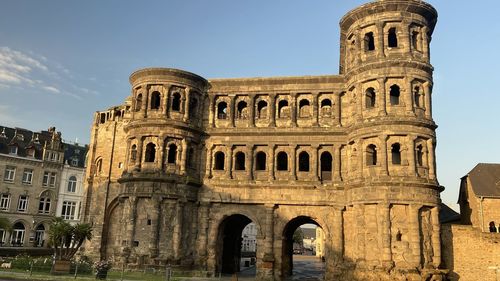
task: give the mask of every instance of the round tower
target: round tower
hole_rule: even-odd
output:
[[[401,274],[411,278],[420,278],[437,270],[440,264],[440,227],[438,219],[441,189],[436,178],[435,165],[435,125],[431,112],[432,76],[433,69],[430,63],[429,43],[437,18],[437,12],[432,6],[422,1],[412,0],[386,0],[368,3],[349,12],[341,21],[341,53],[340,72],[345,76],[345,96],[349,105],[346,111],[350,120],[347,146],[348,172],[346,188],[347,204],[345,215],[346,224],[355,226],[354,235],[345,238],[345,255],[348,263],[356,264],[355,274],[360,274],[358,280],[377,280],[378,269],[381,273]]]

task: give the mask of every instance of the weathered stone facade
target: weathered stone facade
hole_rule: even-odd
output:
[[[303,223],[313,223],[322,227],[325,237],[326,280],[441,280],[440,227],[438,218],[441,188],[436,180],[435,157],[435,124],[431,117],[432,70],[428,46],[437,18],[436,10],[424,1],[388,0],[369,3],[349,12],[341,21],[340,75],[261,78],[216,79],[208,80],[191,73],[175,69],[151,68],[136,71],[131,76],[132,92],[123,105],[96,113],[92,132],[87,169],[88,181],[86,220],[95,224],[95,237],[86,247],[87,253],[122,261],[132,266],[144,263],[173,263],[214,273],[235,271],[240,249],[241,231],[251,221],[257,226],[257,280],[281,280],[291,272],[293,231]]]

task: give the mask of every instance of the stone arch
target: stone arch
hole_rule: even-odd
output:
[[[257,115],[256,118],[259,119],[264,119],[268,118],[268,102],[264,99],[262,99],[258,101],[256,106],[257,108],[256,113],[257,111]]]
[[[278,104],[277,108],[277,112],[278,118],[287,118],[291,116],[291,112],[289,102],[286,98],[282,98],[284,99],[280,99],[277,103]]]
[[[302,118],[306,118],[311,116],[311,109],[310,102],[308,99],[304,98],[299,101],[299,117]]]
[[[125,233],[124,231],[127,226],[127,222],[122,221],[123,217],[124,205],[126,198],[115,197],[108,205],[107,210],[105,214],[103,228],[104,226],[103,234],[101,242],[101,247],[100,251],[101,257],[108,258],[114,256],[119,257],[122,251],[119,251],[119,247],[127,245],[117,244],[113,243],[127,243],[123,236]],[[118,235],[121,239],[116,238],[112,239],[108,239],[113,235]]]

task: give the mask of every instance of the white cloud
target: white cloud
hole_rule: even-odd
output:
[[[45,86],[42,88],[50,92],[55,93],[61,93],[61,91],[55,87],[51,86]]]

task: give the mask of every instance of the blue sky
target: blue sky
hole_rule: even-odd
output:
[[[338,74],[339,32],[338,22],[347,11],[365,2],[360,0],[342,1],[320,0],[315,1],[291,0],[263,1],[207,0],[132,1],[114,0],[67,1],[63,0],[41,1],[9,0],[1,3],[0,15],[0,124],[38,130],[56,126],[67,140],[79,139],[81,143],[88,143],[93,112],[121,103],[130,92],[128,77],[137,68],[156,66],[180,68],[210,78],[334,74]],[[433,99],[434,118],[438,125],[437,165],[439,182],[447,188],[442,195],[445,203],[456,203],[460,178],[480,162],[500,162],[500,133],[499,116],[500,94],[496,83],[500,78],[500,23],[497,12],[500,8],[500,1],[489,0],[473,1],[456,1],[435,0],[429,1],[439,11],[439,18],[431,46],[435,85]]]

